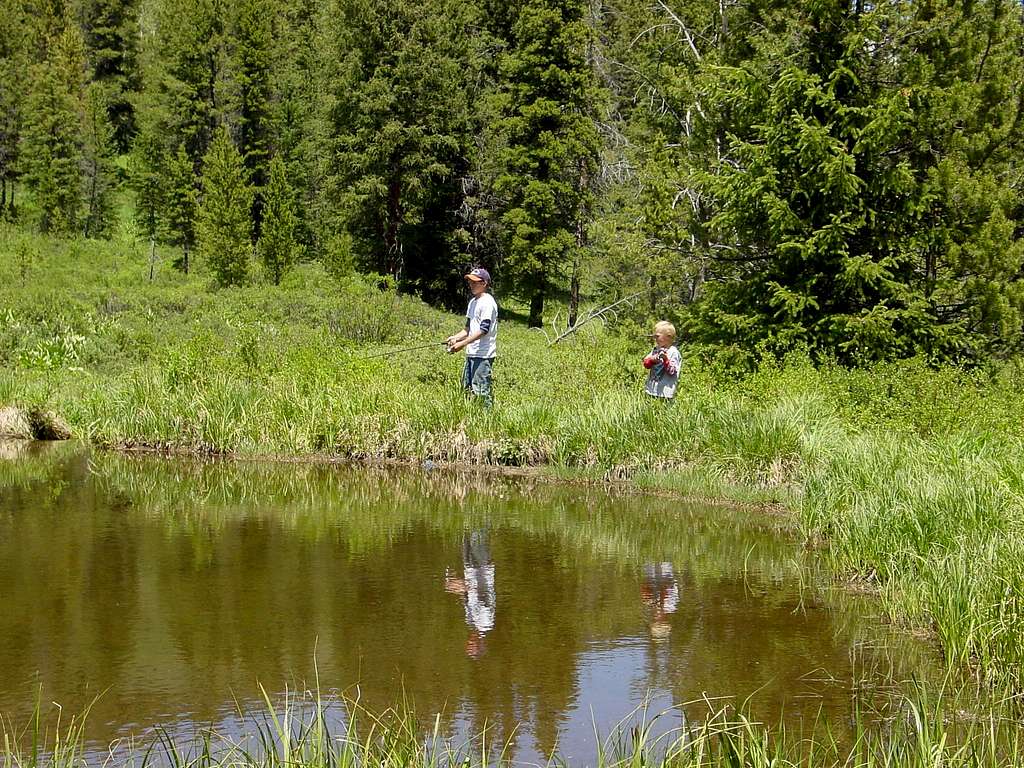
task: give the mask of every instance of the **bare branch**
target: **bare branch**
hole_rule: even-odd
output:
[[[586,325],[594,320],[604,320],[606,315],[617,316],[615,308],[623,304],[631,301],[640,296],[644,292],[640,291],[620,299],[613,303],[604,307],[590,310],[574,325],[568,328],[553,339],[549,339],[549,346],[553,346],[562,340],[573,334]],[[546,332],[544,337],[548,338]]]
[[[682,21],[669,7],[663,0],[658,0],[658,4],[676,23],[682,31],[691,50],[698,61],[702,61],[702,57],[695,45],[692,34]]]

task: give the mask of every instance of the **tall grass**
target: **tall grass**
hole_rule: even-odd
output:
[[[228,735],[210,727],[185,740],[159,728],[148,737],[117,742],[101,751],[83,740],[82,718],[49,727],[41,724],[40,707],[28,728],[17,730],[0,720],[0,768],[84,768],[99,765],[109,768],[417,768],[516,766],[515,732],[498,738],[486,728],[468,737],[454,736],[440,713],[424,723],[406,702],[382,713],[370,712],[356,697],[327,702],[317,691],[276,701],[267,696],[264,712],[241,713],[246,726],[242,734]],[[681,727],[664,728],[661,719],[677,719],[673,711],[651,714],[641,707],[604,735],[594,731],[593,758],[569,762],[556,753],[546,757],[548,766],[586,763],[601,768],[876,768],[1016,768],[1024,758],[1024,750],[1016,724],[993,713],[983,718],[949,719],[943,699],[929,699],[921,690],[899,702],[886,718],[858,708],[850,724],[815,723],[812,732],[795,734],[784,729],[772,729],[729,706],[709,700],[688,703],[677,709],[692,712]]]

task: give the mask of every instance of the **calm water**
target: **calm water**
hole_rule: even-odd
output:
[[[37,697],[77,713],[92,704],[86,733],[97,750],[119,736],[150,733],[157,724],[184,738],[210,724],[233,734],[246,730],[237,708],[260,710],[260,683],[274,696],[315,686],[314,661],[324,693],[358,692],[364,705],[383,710],[404,692],[425,719],[438,712],[453,740],[491,725],[495,739],[514,732],[517,759],[535,760],[557,747],[562,754],[582,760],[594,753],[593,723],[604,732],[648,699],[652,711],[678,707],[663,725],[677,725],[708,710],[701,697],[752,697],[752,712],[763,719],[806,728],[821,711],[838,724],[849,722],[853,688],[883,687],[920,669],[924,653],[901,647],[861,606],[824,598],[805,586],[809,575],[800,547],[770,532],[757,515],[590,489],[392,469],[206,463],[87,455],[71,446],[6,451],[0,469],[0,711],[15,723],[26,722]]]

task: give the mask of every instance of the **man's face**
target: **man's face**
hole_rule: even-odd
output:
[[[469,286],[470,293],[474,296],[478,296],[485,292],[487,285],[483,280],[467,278],[467,282]]]

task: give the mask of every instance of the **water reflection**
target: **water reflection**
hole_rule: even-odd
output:
[[[675,613],[678,606],[679,596],[679,587],[671,563],[666,562],[644,564],[642,573],[641,598],[644,605],[651,636],[657,639],[665,639],[671,634],[672,626],[669,620],[669,615]]]
[[[744,514],[581,488],[378,469],[215,464],[64,453],[0,462],[0,710],[17,721],[26,720],[38,686],[68,711],[81,711],[97,696],[87,733],[97,743],[160,723],[181,734],[203,724],[243,730],[235,705],[259,708],[259,680],[270,692],[311,688],[318,675],[325,692],[359,689],[362,705],[382,711],[404,692],[425,720],[442,711],[445,736],[457,740],[487,727],[496,742],[516,733],[517,757],[543,759],[557,746],[571,756],[591,755],[593,724],[606,729],[647,699],[652,710],[677,708],[666,724],[682,724],[685,703],[718,696],[754,697],[757,717],[809,722],[823,709],[841,720],[851,711],[848,681],[863,673],[882,686],[924,663],[905,651],[895,656],[864,644],[884,637],[881,628],[853,611],[826,605],[795,587],[807,576],[798,548]]]
[[[494,628],[496,607],[495,580],[495,570],[485,529],[464,533],[462,545],[462,577],[456,576],[446,569],[445,582],[445,591],[462,597],[466,623],[471,628],[465,644],[466,655],[471,658],[479,658],[483,651],[483,640],[487,632]]]

